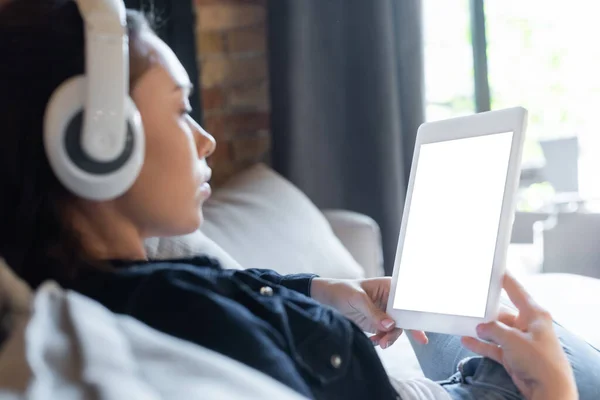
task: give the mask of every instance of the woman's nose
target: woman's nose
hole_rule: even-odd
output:
[[[195,120],[190,117],[190,122],[193,130],[194,130],[197,149],[198,155],[201,158],[206,158],[213,154],[215,150],[216,146],[216,141],[214,137],[200,126]]]

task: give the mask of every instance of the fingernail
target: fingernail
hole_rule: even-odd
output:
[[[378,340],[376,339],[371,339],[371,343],[372,341],[373,346],[377,346],[378,344]]]
[[[482,334],[484,332],[484,328],[485,329],[483,324],[480,324],[476,326],[476,331],[478,335]]]
[[[387,329],[391,328],[394,324],[394,321],[390,319],[384,319],[382,322],[382,326],[386,329]]]

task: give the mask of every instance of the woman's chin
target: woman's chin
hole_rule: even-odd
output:
[[[188,228],[189,232],[187,233],[191,233],[199,229],[202,224],[204,220],[203,210],[202,212],[201,208],[190,220],[190,222]]]
[[[177,234],[170,236],[181,236],[193,233],[199,229],[204,219],[202,211],[200,211],[196,214],[191,216],[187,219],[186,223],[179,226],[177,230]]]
[[[150,237],[174,237],[187,235],[197,231],[200,227],[204,219],[203,213],[201,209],[197,209],[184,216],[182,215],[175,216],[176,218],[171,217],[168,224],[160,224],[159,226],[155,226]]]

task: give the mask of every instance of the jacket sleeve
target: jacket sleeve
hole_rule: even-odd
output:
[[[310,298],[311,284],[313,279],[319,275],[302,273],[298,274],[281,275],[272,270],[264,269],[246,269],[245,272],[249,273],[261,279],[265,280],[274,284],[282,286],[300,293]]]

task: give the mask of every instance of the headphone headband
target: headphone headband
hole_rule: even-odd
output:
[[[71,77],[60,84],[54,91],[47,105],[44,120],[44,145],[49,162],[56,176],[67,189],[81,197],[97,201],[112,199],[125,193],[134,183],[142,168],[145,152],[145,138],[140,114],[134,102],[129,96],[129,47],[126,22],[126,12],[123,0],[75,0],[85,25],[85,74]]]
[[[123,0],[75,0],[85,23],[86,60],[85,65],[85,74],[87,78],[81,146],[88,156],[98,161],[105,162],[114,160],[121,154],[125,146],[127,129],[125,103],[129,90],[129,47],[126,29],[126,14]]]

